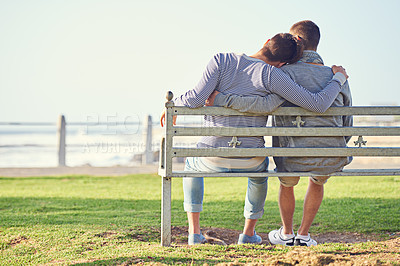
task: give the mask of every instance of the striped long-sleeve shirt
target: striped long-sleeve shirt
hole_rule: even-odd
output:
[[[272,111],[287,100],[297,105],[316,112],[323,112],[328,109],[338,94],[345,79],[343,74],[339,73],[334,76],[331,82],[329,82],[325,89],[317,93],[313,93],[309,91],[297,84],[281,70],[268,64],[261,60],[250,57],[243,54],[240,55],[232,53],[221,53],[214,56],[207,66],[202,78],[196,87],[188,91],[184,94],[174,99],[175,105],[195,108],[203,106],[208,98],[214,90],[229,93],[246,96],[254,95],[267,97]],[[203,125],[209,127],[265,127],[268,116],[209,116],[205,116]],[[201,138],[198,147],[228,147],[231,138],[227,137],[206,136]],[[262,136],[257,137],[240,137],[241,145],[237,148],[245,148],[264,147],[264,140]]]

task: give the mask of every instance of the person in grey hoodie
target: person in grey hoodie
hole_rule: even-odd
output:
[[[330,173],[341,171],[343,167],[351,162],[352,157],[325,157],[321,158],[309,157],[274,157],[277,172],[309,172],[320,175],[311,177],[304,201],[302,222],[295,237],[293,229],[293,218],[295,207],[294,187],[299,181],[300,177],[280,177],[279,206],[283,226],[279,230],[274,230],[269,233],[269,239],[272,244],[280,244],[290,246],[295,245],[310,246],[318,243],[310,237],[309,230],[322,202],[324,191],[324,185],[327,181]],[[290,30],[290,34],[299,36],[302,40],[304,45],[304,52],[299,62],[281,67],[294,81],[314,93],[322,90],[332,78],[332,72],[330,68],[325,66],[321,56],[316,52],[320,37],[319,27],[313,21],[305,20],[294,24]],[[216,106],[223,106],[232,108],[240,111],[262,113],[269,110],[268,101],[264,98],[256,96],[240,96],[232,94],[214,93],[215,98],[208,99]],[[345,147],[351,137],[288,137],[273,137],[273,147]],[[303,127],[345,127],[352,126],[353,121],[351,116],[319,116],[312,117],[306,116],[301,118],[304,122]],[[331,106],[351,106],[352,100],[349,86],[347,81]],[[292,121],[296,120],[296,117],[280,116],[274,116],[272,125],[280,127],[294,127]],[[280,106],[296,106],[289,102],[285,102]]]

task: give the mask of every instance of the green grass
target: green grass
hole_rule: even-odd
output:
[[[181,246],[165,248],[159,247],[161,181],[158,175],[133,175],[120,177],[101,177],[79,176],[16,178],[0,178],[0,265],[43,264],[51,263],[58,264],[128,264],[152,262],[195,264],[214,264],[224,262],[257,262],[257,258],[269,254],[278,254],[287,252],[287,248],[262,246],[258,247],[235,246],[225,247],[218,246],[192,247]],[[384,237],[392,233],[400,231],[400,179],[395,177],[334,177],[325,185],[325,198],[311,229],[312,233],[344,232],[375,233]],[[201,218],[202,226],[211,226],[241,230],[244,219],[242,215],[247,182],[247,178],[207,178],[205,186],[205,198],[204,211]],[[265,213],[258,223],[257,232],[267,232],[280,226],[279,210],[277,202],[277,195],[279,184],[276,178],[270,178]],[[182,207],[183,197],[181,179],[174,179],[172,186],[172,224],[176,226],[187,226],[186,217]],[[302,179],[296,189],[296,205],[295,224],[299,224],[301,217],[302,200],[308,183],[306,179]]]

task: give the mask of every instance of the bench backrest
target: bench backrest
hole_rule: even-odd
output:
[[[322,114],[309,111],[299,107],[281,107],[268,115],[291,116],[296,116],[293,127],[244,127],[240,128],[232,127],[185,127],[173,125],[173,116],[190,115],[215,115],[252,116],[260,114],[242,113],[231,109],[220,107],[203,107],[195,109],[173,105],[171,91],[166,103],[166,118],[165,133],[161,142],[159,174],[164,177],[179,177],[188,176],[187,173],[172,170],[173,157],[216,157],[220,156],[233,157],[269,156],[292,157],[341,157],[349,156],[396,157],[400,156],[400,147],[367,147],[362,136],[400,136],[400,127],[393,126],[329,127],[302,127],[301,116],[341,116],[345,115],[362,116],[400,116],[400,107],[394,106],[342,107],[332,107]],[[336,148],[332,147],[316,148],[280,148],[276,147],[254,148],[183,148],[173,147],[173,138],[179,136],[228,136],[233,138],[243,136],[359,136],[356,142],[357,147]],[[361,169],[357,171],[351,171],[333,174],[334,175],[400,175],[400,169],[382,169],[370,170]],[[243,174],[221,173],[217,174],[191,173],[190,176],[244,176]],[[275,173],[271,176],[289,176],[293,173]],[[254,173],[250,176],[262,175],[259,173]]]

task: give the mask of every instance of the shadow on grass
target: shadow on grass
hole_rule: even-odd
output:
[[[113,224],[119,226],[149,226],[157,228],[160,226],[160,200],[134,200],[112,199],[91,199],[44,197],[0,197],[1,226],[6,227],[41,225],[108,225]],[[400,199],[392,199],[344,198],[338,199],[325,199],[315,220],[314,225],[316,232],[331,231],[345,231],[365,233],[392,232],[400,232]],[[240,230],[243,224],[243,201],[220,201],[218,202],[205,202],[201,220],[203,226],[210,226]],[[263,230],[275,229],[276,225],[280,224],[279,209],[276,201],[267,201],[265,207],[265,215],[259,222],[259,226],[262,226]],[[172,206],[172,225],[186,225],[186,216],[183,210],[181,200],[174,200]],[[295,221],[300,221],[302,201],[295,203],[300,207],[296,211]]]

